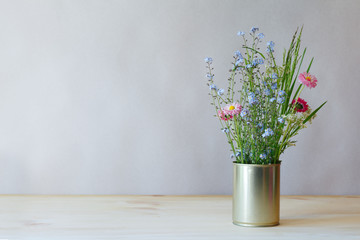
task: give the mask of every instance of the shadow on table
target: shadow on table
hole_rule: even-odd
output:
[[[353,227],[357,227],[360,226],[360,219],[357,215],[351,216],[326,215],[327,216],[312,216],[308,218],[298,218],[288,219],[286,218],[280,219],[280,226],[302,226],[306,227],[317,226],[325,226],[329,227],[333,226],[335,227],[339,226],[339,222],[343,226]]]

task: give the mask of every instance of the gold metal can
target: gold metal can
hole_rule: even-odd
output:
[[[279,224],[280,198],[280,164],[263,165],[251,164],[242,164],[234,162],[233,191],[233,222],[235,225],[259,227],[266,226],[274,226]]]

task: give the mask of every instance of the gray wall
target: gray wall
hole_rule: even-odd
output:
[[[195,1],[142,0],[112,1],[82,1],[78,0],[20,1],[0,1],[0,193],[5,194],[231,194],[232,165],[228,146],[210,105],[206,86],[204,57],[213,56],[216,78],[219,85],[225,85],[232,53],[239,48],[240,42],[236,34],[239,30],[247,31],[257,25],[266,36],[265,41],[274,40],[278,54],[287,47],[294,30],[304,23],[303,45],[308,47],[307,64],[311,56],[316,56],[312,71],[319,79],[318,87],[303,94],[313,108],[325,100],[329,102],[310,128],[303,130],[298,137],[298,147],[290,148],[282,157],[282,194],[360,194],[360,163],[358,98],[360,86],[359,75],[360,1]]]

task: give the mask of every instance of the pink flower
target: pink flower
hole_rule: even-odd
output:
[[[309,108],[309,107],[307,103],[304,99],[300,98],[298,98],[296,102],[295,99],[292,101],[292,105],[296,104],[295,105],[294,110],[297,112],[306,112]]]
[[[317,86],[317,81],[318,81],[316,77],[315,76],[310,74],[306,72],[299,74],[299,79],[300,83],[305,85],[306,86],[310,88],[313,88]]]
[[[235,116],[240,114],[242,108],[240,104],[236,103],[231,103],[233,104],[228,105],[223,108],[223,112],[224,110],[228,115]]]
[[[220,118],[221,119],[225,121],[232,119],[233,117],[232,115],[228,115],[225,111],[221,109],[221,110],[218,111],[218,115]]]
[[[231,119],[235,116],[239,115],[241,111],[242,108],[240,104],[236,103],[232,103],[232,104],[226,106],[220,110],[218,111],[218,115],[221,119],[226,121]]]

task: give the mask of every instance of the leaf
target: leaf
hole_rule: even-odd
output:
[[[253,51],[254,51],[259,54],[265,59],[265,56],[260,52],[255,49],[245,46],[242,47],[245,48],[252,50]]]
[[[316,112],[320,110],[320,109],[328,102],[326,101],[322,104],[308,116],[303,122],[304,125],[308,120],[310,120],[313,115],[317,113]]]
[[[310,62],[310,63],[306,72],[309,73],[309,71],[311,67],[312,63],[314,59],[314,57],[313,57]]]

